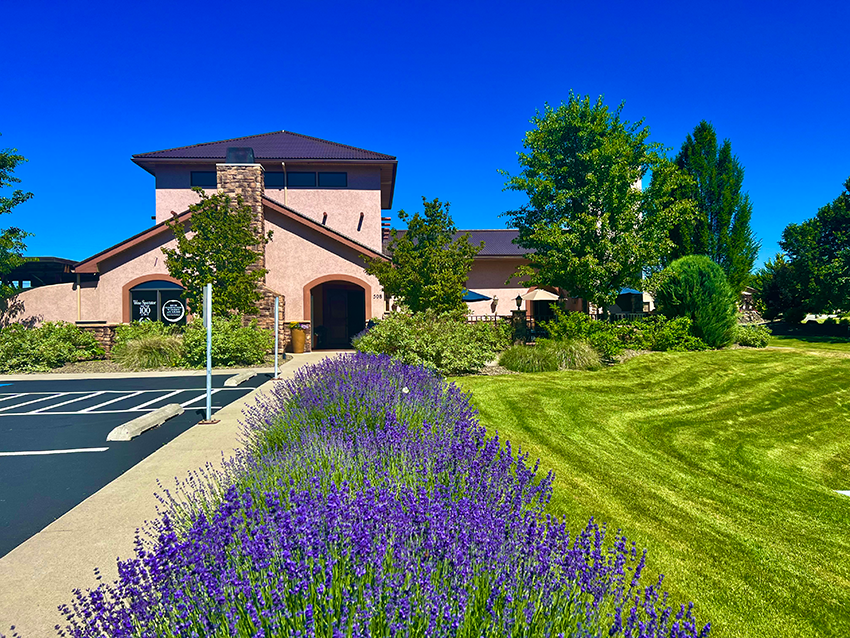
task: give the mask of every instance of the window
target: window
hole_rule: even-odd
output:
[[[347,173],[343,172],[318,172],[318,185],[322,188],[343,188],[347,187]]]
[[[156,280],[141,283],[130,290],[131,321],[154,321],[182,325],[186,323],[186,308],[181,296],[183,288],[176,283],[160,280]]]
[[[285,184],[284,179],[284,172],[266,172],[264,175],[264,183],[266,188],[283,188]]]
[[[191,171],[191,186],[195,187],[196,186],[206,188],[216,188],[217,186],[216,171]]]
[[[316,173],[312,172],[289,172],[287,175],[287,182],[289,187],[316,187]]]

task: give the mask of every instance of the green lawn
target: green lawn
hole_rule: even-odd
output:
[[[832,490],[850,488],[850,358],[812,355],[801,351],[741,349],[700,353],[651,353],[599,372],[567,372],[460,378],[455,381],[470,390],[487,429],[520,445],[556,475],[551,511],[565,516],[576,531],[592,516],[649,549],[648,566],[653,573],[662,573],[675,603],[695,600],[698,621],[713,623],[712,637],[850,636],[850,498]]]
[[[770,338],[769,345],[770,346],[816,351],[821,350],[836,351],[850,353],[850,339],[836,337],[814,336],[799,336],[795,337],[785,336],[774,336]]]

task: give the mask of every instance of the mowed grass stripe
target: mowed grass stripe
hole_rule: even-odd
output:
[[[714,636],[837,636],[850,634],[850,498],[833,492],[850,486],[850,360],[785,350],[729,350],[703,353],[652,353],[596,373],[568,372],[462,378],[456,381],[471,391],[484,425],[541,460],[541,468],[557,473],[551,512],[565,514],[576,531],[592,516],[622,530],[641,547],[649,548],[649,569],[666,575],[665,584],[678,601],[695,600],[699,618],[712,621]]]

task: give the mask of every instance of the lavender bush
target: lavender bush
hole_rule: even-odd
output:
[[[645,557],[619,533],[608,543],[605,527],[592,522],[576,537],[544,512],[552,490],[552,475],[540,477],[524,456],[483,431],[466,396],[434,373],[380,357],[361,354],[334,359],[302,371],[246,413],[243,435],[247,451],[228,462],[223,472],[201,471],[162,501],[167,507],[146,538],[137,537],[135,558],[119,562],[119,580],[82,593],[64,611],[69,623],[62,635],[83,636],[563,636],[706,637],[710,626],[698,628],[690,606],[670,609],[659,581],[646,586],[640,582]]]

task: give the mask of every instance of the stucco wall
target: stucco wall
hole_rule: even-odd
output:
[[[20,312],[13,317],[12,321],[36,325],[46,321],[62,321],[73,322],[77,320],[77,288],[75,283],[59,283],[25,290],[18,294],[13,302],[22,304]]]
[[[510,284],[505,283],[520,265],[524,264],[527,260],[507,258],[503,259],[476,259],[473,263],[467,283],[467,289],[492,297],[498,297],[494,314],[505,315],[510,315],[512,310],[516,309],[515,297],[519,294],[524,294],[528,289],[524,279],[512,279]],[[477,315],[493,314],[492,301],[481,301],[467,304],[472,314]]]
[[[366,283],[371,287],[370,298],[366,300],[367,307],[371,307],[371,317],[382,317],[384,308],[383,293],[376,278],[366,275],[363,262],[357,251],[344,246],[323,234],[266,208],[267,230],[273,230],[273,238],[266,248],[267,285],[286,296],[286,321],[310,320],[310,309],[304,307],[303,296],[304,286],[319,278],[334,275],[346,275]]]
[[[313,171],[346,172],[348,176],[348,188],[291,188],[285,189],[267,188],[266,196],[320,222],[327,212],[326,225],[376,250],[381,250],[381,215],[380,168],[343,165],[300,165],[287,163],[287,171]],[[155,205],[157,223],[170,219],[172,210],[179,214],[198,201],[199,197],[191,188],[191,171],[216,171],[215,164],[165,166],[157,167]],[[282,172],[281,164],[263,164],[266,172]],[[365,215],[361,226],[360,213]]]

